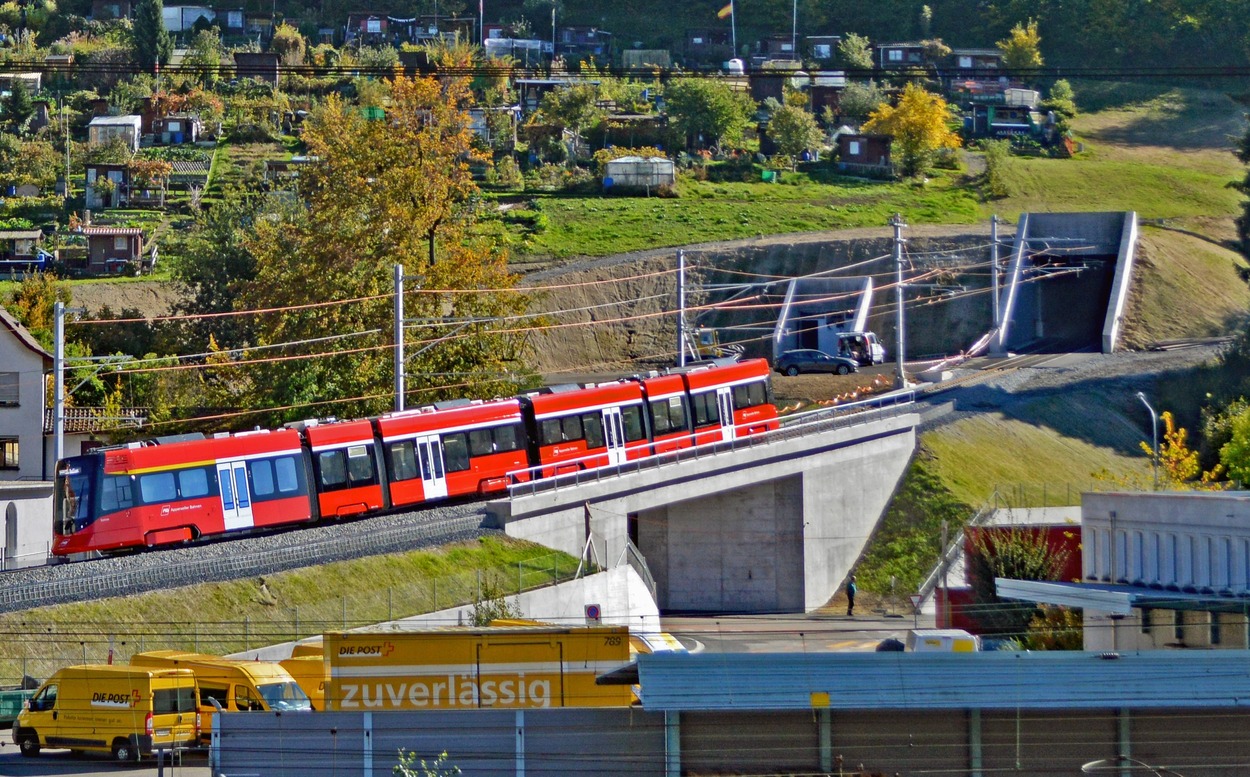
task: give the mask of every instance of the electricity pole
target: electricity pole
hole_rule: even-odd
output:
[[[402,412],[405,408],[404,342],[404,270],[403,265],[397,264],[393,267],[395,291],[394,312],[394,359],[393,364],[394,376],[395,412]]]
[[[902,253],[905,240],[902,236],[902,229],[907,226],[900,214],[896,213],[889,223],[894,228],[894,258],[896,266],[896,302],[897,306],[896,321],[897,334],[896,357],[896,371],[895,388],[901,389],[907,386],[904,368],[905,337],[904,330],[904,301],[903,262]]]
[[[678,319],[677,323],[678,349],[678,367],[686,367],[686,321],[685,317],[686,297],[685,264],[684,251],[680,249],[677,253],[678,261]]]
[[[991,269],[992,291],[992,314],[993,326],[997,330],[1000,325],[999,274],[999,263],[998,218],[995,213],[991,218]]]

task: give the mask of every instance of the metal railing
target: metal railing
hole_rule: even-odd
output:
[[[543,492],[554,492],[584,484],[658,468],[671,463],[714,457],[726,453],[799,438],[812,434],[859,425],[912,411],[916,399],[913,391],[903,391],[846,404],[794,414],[780,419],[779,429],[698,445],[690,445],[679,449],[600,466],[584,467],[588,462],[602,461],[604,453],[509,472],[508,497],[531,496]],[[567,467],[579,467],[572,471],[542,477],[544,472]],[[663,442],[685,442],[697,437],[693,434]],[[709,432],[703,431],[698,436],[706,436]]]

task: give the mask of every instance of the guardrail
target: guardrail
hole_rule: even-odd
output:
[[[780,429],[680,449],[601,466],[584,468],[547,477],[539,477],[543,471],[558,467],[580,466],[591,460],[602,460],[604,453],[510,472],[509,497],[530,496],[657,468],[669,463],[699,459],[785,440],[800,438],[809,434],[857,425],[910,411],[915,402],[915,392],[903,391],[851,403],[794,414],[780,419]],[[518,476],[524,476],[526,480],[517,480]],[[689,439],[695,435],[688,436],[677,440]]]

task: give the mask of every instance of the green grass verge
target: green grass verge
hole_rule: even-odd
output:
[[[684,180],[678,186],[681,196],[674,198],[585,195],[533,194],[534,207],[545,216],[545,228],[535,231],[532,224],[511,223],[501,236],[521,255],[561,258],[584,255],[595,256],[694,243],[867,226],[883,226],[895,212],[900,212],[912,223],[972,223],[981,217],[975,197],[948,177],[939,177],[922,186],[911,183],[882,183],[843,179],[824,184],[803,173],[785,173],[780,184],[750,183],[719,183]]]
[[[59,667],[76,663],[106,661],[110,645],[119,663],[138,651],[168,648],[224,654],[347,628],[353,628],[475,601],[480,585],[487,591],[506,595],[573,576],[578,560],[535,544],[505,538],[485,537],[480,540],[436,549],[346,561],[245,580],[205,584],[121,598],[98,600],[0,615],[0,631],[10,637],[0,642],[0,685],[12,682],[23,674],[43,678]]]

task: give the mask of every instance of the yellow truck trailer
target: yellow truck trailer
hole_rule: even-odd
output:
[[[579,627],[519,626],[496,628],[453,627],[391,632],[341,632],[324,634],[323,644],[327,679],[325,709],[332,711],[630,706],[632,695],[629,686],[595,684],[596,677],[627,665],[630,660],[629,631],[624,627]]]
[[[158,749],[195,746],[199,735],[196,680],[192,672],[184,669],[165,669],[107,665],[80,665],[60,669],[41,685],[13,725],[12,738],[23,756],[37,756],[43,747],[68,749],[78,752],[106,752],[119,762],[133,761]]]

